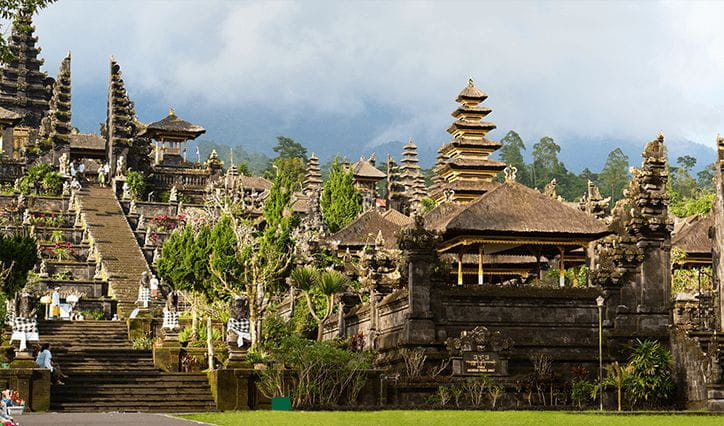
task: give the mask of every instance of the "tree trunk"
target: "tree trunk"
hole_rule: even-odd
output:
[[[618,387],[617,392],[617,399],[618,411],[622,411],[621,407],[622,389],[621,387]]]

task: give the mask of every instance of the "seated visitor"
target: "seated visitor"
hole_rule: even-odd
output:
[[[60,384],[64,384],[61,379],[69,377],[62,374],[59,367],[58,367],[57,363],[52,362],[52,354],[50,351],[50,346],[48,343],[44,343],[36,359],[36,364],[41,368],[45,368],[51,370],[51,379],[53,383]]]

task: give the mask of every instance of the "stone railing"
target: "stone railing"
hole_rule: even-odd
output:
[[[149,183],[154,186],[169,187],[174,186],[186,188],[192,187],[203,188],[207,185],[210,175],[209,171],[197,169],[171,168],[158,168],[149,177]]]

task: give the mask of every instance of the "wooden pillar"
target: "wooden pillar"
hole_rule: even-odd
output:
[[[479,245],[478,256],[478,284],[483,286],[484,280],[483,258],[484,256],[484,247],[481,243],[481,245]]]
[[[461,249],[458,253],[457,258],[458,264],[457,281],[457,285],[461,286],[462,284],[463,286],[463,250]]]
[[[559,264],[559,283],[560,287],[564,287],[565,285],[565,266],[564,249],[560,247],[559,248],[560,253]]]

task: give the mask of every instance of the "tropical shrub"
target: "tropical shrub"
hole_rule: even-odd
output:
[[[627,386],[627,397],[633,407],[651,408],[664,406],[670,403],[675,391],[675,384],[673,380],[671,366],[672,362],[671,353],[658,342],[651,340],[642,341],[638,339],[635,347],[629,358],[628,366],[631,370],[631,377]]]
[[[127,171],[126,182],[130,192],[133,199],[140,200],[145,196],[146,190],[146,185],[145,176],[141,172],[133,170]]]
[[[331,342],[316,342],[292,335],[282,338],[278,343],[278,347],[270,355],[271,366],[262,373],[260,388],[265,395],[269,397],[284,395],[291,398],[295,407],[315,407],[354,403],[366,381],[365,370],[371,368],[372,354],[367,352],[354,352],[340,348]]]

